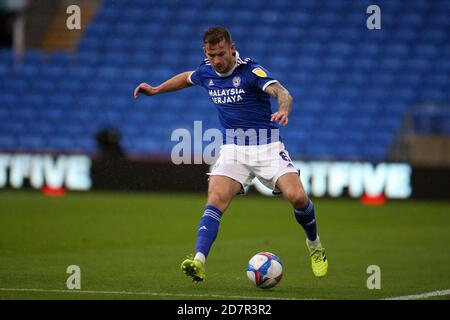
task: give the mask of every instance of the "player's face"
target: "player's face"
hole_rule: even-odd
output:
[[[235,59],[234,55],[233,55],[235,51],[234,44],[230,44],[223,40],[217,44],[213,45],[207,43],[204,47],[204,51],[209,61],[215,70],[220,73],[225,73],[231,70],[235,63]]]

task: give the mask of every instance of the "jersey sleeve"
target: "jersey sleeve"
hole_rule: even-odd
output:
[[[255,64],[253,64],[249,67],[251,67],[251,77],[254,83],[254,85],[264,91],[268,85],[278,82],[279,81],[275,79],[270,76],[270,74],[267,69],[263,68],[261,65]]]
[[[188,77],[188,82],[194,85],[201,85],[201,79],[200,72],[200,68],[197,68],[195,71],[191,72],[191,73]]]

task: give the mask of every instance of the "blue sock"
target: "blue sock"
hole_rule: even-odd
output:
[[[304,208],[300,209],[294,209],[295,218],[298,222],[303,228],[306,234],[307,238],[311,241],[316,240],[317,236],[317,226],[314,211],[314,206],[312,201],[309,199],[307,204]]]
[[[202,252],[206,258],[213,243],[217,237],[218,232],[221,218],[223,214],[220,210],[215,207],[211,205],[206,205],[203,216],[200,220],[196,244],[196,252]]]

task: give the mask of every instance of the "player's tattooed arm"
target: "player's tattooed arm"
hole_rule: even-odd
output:
[[[288,90],[282,86],[278,81],[274,83],[269,85],[265,88],[265,92],[271,96],[277,99],[279,108],[277,112],[273,113],[271,117],[271,121],[279,121],[280,125],[284,126],[288,124],[288,116],[292,108],[293,99]]]
[[[188,71],[177,75],[168,80],[156,87],[152,87],[152,86],[146,83],[142,83],[137,86],[134,91],[134,98],[136,99],[140,92],[148,96],[152,96],[157,94],[175,91],[180,90],[192,85],[192,83],[188,81],[190,75],[193,71]]]

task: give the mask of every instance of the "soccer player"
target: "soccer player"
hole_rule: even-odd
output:
[[[183,261],[181,265],[182,271],[196,282],[203,281],[206,275],[205,264],[212,245],[216,239],[223,214],[234,197],[242,192],[251,182],[256,177],[275,193],[281,193],[293,206],[295,217],[306,233],[306,243],[310,253],[313,274],[317,277],[326,276],[328,263],[317,232],[317,226],[313,202],[308,197],[299,178],[299,172],[294,166],[283,144],[276,133],[280,126],[288,125],[288,116],[292,107],[292,98],[289,92],[276,80],[270,77],[269,72],[260,65],[248,58],[244,59],[239,56],[228,30],[222,27],[213,27],[206,30],[203,39],[203,48],[207,59],[195,70],[181,73],[155,87],[142,83],[133,91],[136,99],[140,93],[150,96],[182,89],[195,85],[201,86],[207,90],[218,111],[224,140],[219,157],[210,174],[207,202],[197,230],[196,254]],[[276,98],[278,103],[278,111],[272,113],[270,97]],[[232,135],[230,132],[245,132],[247,136]]]

